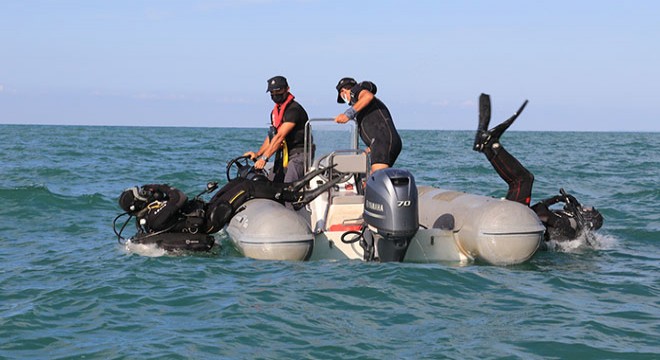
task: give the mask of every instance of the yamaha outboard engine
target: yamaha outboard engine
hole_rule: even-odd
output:
[[[413,175],[406,170],[387,168],[373,173],[368,179],[365,192],[365,205],[363,217],[372,235],[375,246],[376,256],[381,262],[396,261],[403,261],[408,247],[419,226],[418,209],[418,194]]]

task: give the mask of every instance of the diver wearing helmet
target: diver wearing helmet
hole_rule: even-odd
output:
[[[532,189],[534,180],[533,174],[505,149],[500,142],[500,137],[511,125],[524,109],[528,102],[527,99],[522,105],[509,119],[489,130],[488,130],[491,114],[490,96],[482,93],[479,100],[479,123],[473,146],[473,150],[483,153],[499,175],[509,186],[506,199],[530,206]],[[592,207],[583,206],[572,196],[560,189],[561,194],[541,201],[531,206],[547,230],[545,234],[545,241],[554,240],[558,241],[576,239],[582,231],[597,230],[602,227],[603,218],[599,211]],[[560,202],[565,204],[562,210],[551,210],[550,206]]]
[[[335,117],[335,123],[345,123],[352,119],[356,120],[361,138],[368,148],[371,162],[371,172],[386,168],[392,167],[401,151],[402,147],[402,142],[388,109],[382,101],[374,96],[378,90],[374,83],[367,81],[357,83],[355,79],[347,77],[341,79],[336,86],[338,103],[345,103],[350,106],[345,112]]]

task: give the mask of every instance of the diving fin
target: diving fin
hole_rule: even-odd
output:
[[[522,112],[529,101],[525,100],[518,110],[508,119],[500,124],[489,130],[482,129],[482,124],[489,124],[483,119],[487,115],[490,119],[490,100],[487,98],[482,104],[482,98],[484,95],[488,97],[488,95],[483,94],[480,98],[480,116],[479,127],[475,139],[473,150],[483,152],[485,147],[498,142],[501,136],[513,123]],[[487,100],[487,105],[484,104]]]
[[[490,95],[482,93],[479,99],[479,123],[478,130],[483,130],[483,131],[487,130],[490,122],[491,116],[491,106]]]
[[[510,118],[488,131],[494,140],[499,140],[500,137],[513,123],[522,112],[526,106],[529,100],[525,100],[521,106]]]
[[[482,93],[479,98],[479,120],[478,127],[473,146],[473,150],[478,151],[482,151],[483,149],[484,140],[488,137],[488,128],[491,116],[491,108],[490,95]]]

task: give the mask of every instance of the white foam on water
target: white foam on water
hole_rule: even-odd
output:
[[[592,232],[587,232],[582,234],[577,238],[572,240],[558,241],[548,241],[548,249],[559,252],[565,252],[570,253],[577,252],[581,252],[588,249],[597,250],[607,250],[615,248],[618,242],[615,237]]]
[[[168,254],[164,249],[160,248],[155,244],[142,244],[134,243],[129,240],[122,246],[121,245],[122,250],[128,254],[137,254],[142,256],[153,257],[157,257],[164,256]]]
[[[590,233],[592,237],[592,247],[597,250],[610,250],[616,248],[618,245],[618,240],[615,236],[610,235],[595,233]]]

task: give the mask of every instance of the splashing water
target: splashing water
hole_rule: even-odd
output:
[[[569,253],[580,253],[586,250],[606,250],[615,248],[618,242],[618,240],[613,236],[600,234],[600,233],[592,231],[588,231],[579,235],[576,239],[560,241],[551,240],[546,244],[549,251]]]
[[[120,245],[122,251],[128,254],[135,254],[148,257],[158,257],[168,255],[168,252],[163,249],[158,247],[157,244],[144,244],[134,243],[130,240],[127,240],[125,244]]]

